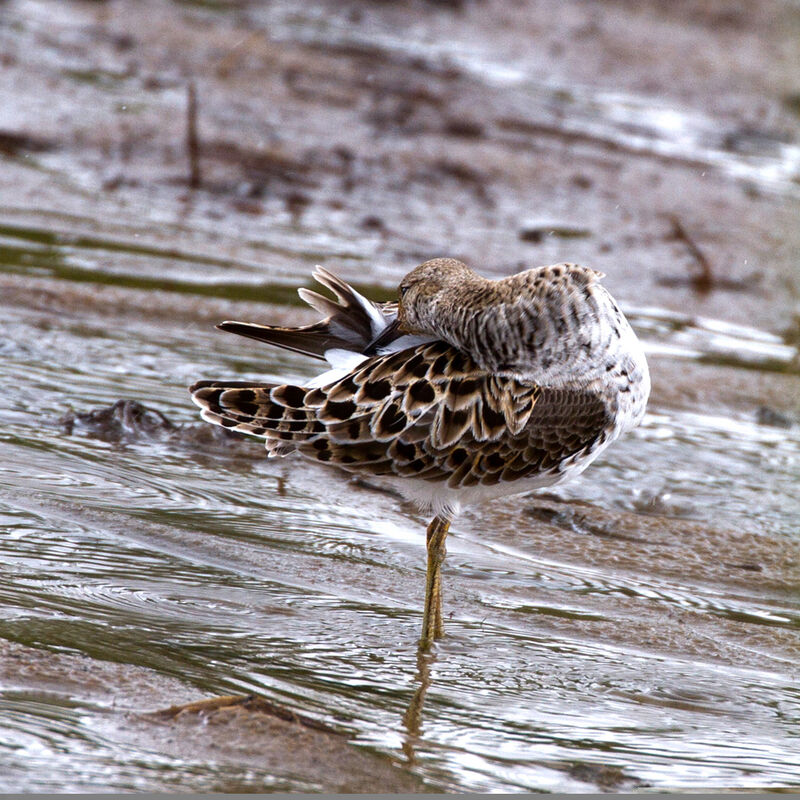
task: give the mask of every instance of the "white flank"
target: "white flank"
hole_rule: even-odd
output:
[[[361,294],[351,287],[354,296],[358,301],[370,317],[373,338],[383,331],[389,322],[380,309],[371,301],[363,297]]]
[[[340,348],[333,348],[325,351],[324,356],[332,368],[327,370],[314,378],[306,384],[307,389],[325,386],[344,377],[351,372],[368,357],[360,353]]]

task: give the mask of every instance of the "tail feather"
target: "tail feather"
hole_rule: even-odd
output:
[[[262,341],[289,350],[324,360],[326,350],[340,349],[358,352],[364,351],[379,332],[393,320],[397,311],[393,305],[378,306],[365,298],[349,285],[319,265],[313,274],[317,281],[335,295],[335,301],[309,289],[302,288],[298,290],[300,297],[314,309],[327,316],[318,322],[303,327],[284,327],[234,321],[225,321],[218,325],[219,329]]]
[[[268,343],[284,349],[323,360],[325,351],[330,349],[348,347],[341,337],[331,334],[327,319],[309,326],[292,328],[231,321],[225,321],[215,326],[221,330],[234,333]]]

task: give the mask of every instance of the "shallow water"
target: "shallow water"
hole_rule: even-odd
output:
[[[616,54],[606,20],[649,18],[612,7],[584,17],[585,4],[563,4],[564,22],[521,17],[516,6],[476,19],[479,7],[411,12],[403,5],[166,3],[160,11],[174,23],[155,33],[132,4],[8,3],[2,81],[9,75],[0,131],[42,137],[42,149],[0,143],[0,241],[0,606],[0,791],[331,790],[323,779],[262,762],[256,734],[227,762],[210,742],[213,724],[157,729],[137,712],[219,694],[253,692],[327,722],[362,747],[409,768],[429,790],[518,791],[781,789],[800,787],[798,659],[800,655],[800,365],[796,334],[783,334],[797,291],[779,201],[797,201],[800,156],[793,125],[772,106],[752,109],[762,67],[755,46],[734,53],[729,82],[683,102],[656,67],[674,51]],[[615,445],[574,484],[465,511],[453,525],[444,571],[445,637],[432,657],[418,659],[427,521],[399,498],[296,459],[266,460],[259,444],[212,437],[185,389],[200,377],[304,380],[316,372],[313,362],[217,332],[212,325],[229,314],[286,323],[300,313],[296,290],[317,262],[353,277],[372,298],[387,299],[404,269],[448,246],[497,272],[567,258],[602,262],[649,354],[655,389],[644,425]],[[204,189],[186,192],[182,152],[184,76],[197,71],[207,155]],[[671,223],[676,208],[721,280],[706,296],[689,291],[694,263]],[[736,20],[711,27],[699,5],[700,28],[669,22],[688,53],[736,36]],[[271,156],[319,165],[296,184],[269,173]],[[301,187],[307,210],[292,214],[285,200]],[[519,237],[530,210],[542,239]],[[167,740],[183,735],[190,749],[170,751]],[[608,68],[597,75],[578,68],[583,59]],[[252,155],[267,165],[248,172]]]
[[[674,409],[653,404],[642,428],[621,442],[578,482],[558,490],[549,516],[530,498],[509,500],[467,513],[454,525],[445,572],[446,638],[429,665],[416,660],[424,565],[424,522],[397,498],[352,483],[319,467],[290,460],[265,461],[258,446],[210,450],[171,431],[108,433],[78,420],[70,431],[57,421],[68,411],[106,407],[120,398],[142,401],[181,426],[197,422],[184,387],[199,376],[308,377],[315,366],[298,356],[249,347],[210,329],[184,329],[179,321],[126,317],[122,323],[89,307],[71,319],[34,308],[5,306],[0,415],[2,638],[39,648],[143,667],[186,682],[201,696],[255,692],[318,716],[348,732],[357,742],[411,763],[430,788],[481,791],[572,790],[601,785],[663,789],[799,786],[796,734],[800,708],[791,648],[800,630],[800,603],[784,587],[798,575],[785,565],[766,587],[707,579],[704,558],[727,559],[727,554],[687,550],[685,570],[676,575],[660,558],[629,561],[632,551],[672,541],[684,521],[700,530],[733,531],[766,540],[760,555],[797,535],[800,434],[718,408]],[[9,675],[3,688],[0,756],[7,790],[43,791],[57,784],[62,791],[101,786],[113,789],[208,788],[226,771],[211,764],[174,759],[118,741],[103,720],[108,706],[86,707],[56,685],[50,693],[28,691]],[[628,309],[654,363],[714,364],[763,375],[797,370],[794,347],[762,332],[647,308]],[[77,281],[90,298],[93,282],[122,286],[126,269],[146,289],[154,254],[115,244],[115,272],[102,272],[103,248],[51,240],[44,249],[34,231],[7,228],[4,271],[56,280],[83,270]],[[193,294],[184,258],[161,253],[156,270]],[[724,640],[729,649],[693,650],[671,635],[682,614],[695,639]],[[252,280],[252,268],[226,265],[221,297]],[[596,563],[574,551],[598,535],[613,557]],[[427,688],[423,706],[405,716],[422,679]],[[548,543],[533,537],[543,518],[554,523]],[[654,520],[654,538],[640,533],[638,520]],[[247,780],[277,786],[266,770]],[[601,516],[627,513],[624,527]],[[214,281],[197,287],[201,297],[213,292]],[[732,626],[715,633],[714,619]]]

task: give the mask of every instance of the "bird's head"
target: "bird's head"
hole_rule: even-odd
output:
[[[409,333],[433,334],[437,332],[435,324],[436,318],[447,305],[456,302],[460,290],[477,277],[473,271],[460,261],[450,258],[437,258],[428,261],[417,267],[404,277],[398,288],[398,322],[402,330]]]

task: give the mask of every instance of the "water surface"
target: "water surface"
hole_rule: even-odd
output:
[[[298,356],[243,345],[232,337],[162,318],[113,317],[90,305],[96,247],[50,242],[46,250],[16,230],[13,272],[61,279],[80,261],[88,311],[69,318],[34,308],[5,307],[6,329],[0,373],[5,389],[0,409],[4,585],[0,637],[36,648],[143,667],[187,683],[199,696],[257,692],[339,726],[361,744],[409,761],[430,787],[491,791],[586,789],[604,777],[619,786],[688,789],[798,785],[796,732],[800,710],[792,652],[796,652],[800,607],[787,582],[796,581],[796,567],[780,563],[782,545],[797,556],[799,429],[770,427],[722,408],[680,410],[653,404],[642,428],[622,441],[581,479],[541,501],[518,497],[465,513],[454,526],[445,573],[447,635],[431,664],[418,665],[415,652],[422,600],[425,520],[397,498],[296,460],[265,461],[257,444],[210,448],[173,428],[119,431],[77,420],[67,428],[58,420],[70,411],[107,407],[121,398],[143,402],[183,427],[198,421],[184,387],[198,376],[310,377],[315,365]],[[116,789],[207,786],[208,768],[122,747],[95,724],[104,711],[72,702],[64,686],[44,695],[15,687],[12,673],[6,679],[2,740],[8,787],[42,790],[51,785],[32,766],[39,760],[57,765],[62,787],[78,789],[102,783]],[[759,331],[634,307],[629,310],[654,363],[693,365],[723,360],[723,370],[767,375],[796,368],[792,346]],[[152,254],[121,250],[116,275],[153,268]],[[405,714],[423,674],[427,690],[416,727]],[[162,268],[179,277],[184,259],[161,255]],[[736,562],[720,577],[708,559]],[[240,277],[228,266],[226,287]],[[706,535],[720,550],[704,551]],[[177,297],[191,293],[188,279]]]
[[[796,320],[797,119],[761,87],[788,59],[791,41],[764,39],[763,19],[748,4],[720,21],[705,3],[688,15],[561,3],[558,15],[528,15],[509,3],[488,18],[479,4],[431,5],[424,15],[395,4],[163,3],[157,23],[136,4],[40,3],[5,3],[0,121],[0,604],[0,788],[5,791],[373,791],[385,769],[392,788],[491,792],[786,789],[800,786],[798,660],[800,656],[800,366]],[[427,521],[402,499],[314,464],[265,457],[258,443],[223,438],[202,422],[185,388],[200,377],[305,381],[318,365],[214,330],[214,323],[233,317],[289,324],[303,314],[295,290],[320,262],[380,300],[391,297],[399,276],[426,257],[458,255],[489,275],[569,259],[598,266],[645,343],[655,385],[645,422],[570,485],[465,511],[453,525],[444,572],[445,638],[430,658],[418,659]],[[306,768],[268,757],[275,736],[238,717],[157,719],[144,712],[216,695],[252,693],[303,713],[338,731],[341,750],[308,747],[313,757],[333,753],[345,772],[374,774],[373,783],[333,782],[323,766]],[[186,188],[185,101],[188,75],[197,76],[203,188]],[[674,69],[714,48],[703,85],[676,84]],[[699,291],[697,251],[711,264],[711,288]],[[628,49],[638,31],[660,46]],[[676,218],[695,247],[675,236]]]

